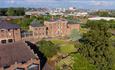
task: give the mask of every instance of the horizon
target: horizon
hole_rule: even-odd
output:
[[[61,8],[76,7],[78,9],[115,9],[115,0],[108,0],[110,1],[102,0],[70,0],[72,1],[68,0],[1,0],[0,3],[0,8],[16,7],[33,8]]]

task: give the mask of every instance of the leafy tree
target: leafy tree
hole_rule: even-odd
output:
[[[73,62],[72,70],[96,70],[96,69],[95,65],[89,63],[89,62],[85,57],[78,53],[76,54],[70,55],[73,57],[74,63]]]
[[[40,41],[37,43],[39,47],[39,49],[43,54],[44,52],[44,55],[48,58],[49,58],[56,54],[58,50],[58,47],[55,47],[57,46],[50,41],[47,41],[43,40],[41,41]]]
[[[70,36],[70,40],[75,41],[79,40],[81,37],[78,30],[77,29],[73,29],[71,32]]]
[[[97,69],[100,70],[111,70],[112,64],[112,60],[111,62],[112,57],[110,53],[110,50],[109,49],[111,45],[110,40],[111,34],[109,31],[108,33],[109,25],[108,23],[101,20],[102,21],[92,21],[87,23],[87,25],[90,29],[87,33],[83,35],[83,39],[81,40],[82,46],[79,51],[80,51],[80,53],[88,59],[92,64],[96,65]]]
[[[110,16],[110,13],[107,11],[95,11],[97,12],[92,12],[91,15],[101,16],[102,17],[106,17]]]
[[[15,12],[13,8],[8,8],[7,12],[5,13],[9,16],[14,16],[15,14]]]
[[[21,16],[25,15],[25,11],[24,8],[16,8],[15,11],[15,15],[17,16]]]
[[[7,9],[5,8],[0,8],[0,16],[6,16]]]
[[[23,20],[22,18],[21,24],[18,25],[20,25],[22,29],[28,29],[30,24],[33,20],[33,19],[28,18],[24,18]]]

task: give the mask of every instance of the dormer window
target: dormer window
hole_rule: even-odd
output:
[[[4,70],[5,70],[9,68],[11,66],[7,65],[4,65],[3,69],[4,67]]]
[[[28,65],[28,70],[39,70],[39,65],[37,64],[33,64],[29,66]]]

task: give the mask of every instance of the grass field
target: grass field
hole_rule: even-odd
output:
[[[55,44],[58,44],[60,47],[60,52],[64,54],[68,54],[72,52],[75,52],[76,50],[76,48],[75,48],[73,43],[71,42],[66,41],[62,40],[53,40],[51,41]]]

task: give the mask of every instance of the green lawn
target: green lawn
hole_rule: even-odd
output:
[[[76,49],[73,44],[70,44],[66,43],[68,44],[63,44],[60,48],[60,52],[65,54],[69,53],[77,51],[76,50]]]
[[[53,40],[51,41],[55,44],[58,44],[60,48],[60,52],[63,54],[68,54],[72,52],[75,52],[76,50],[76,48],[75,48],[73,43],[71,42],[66,41],[62,40]]]
[[[55,44],[62,44],[66,42],[64,40],[54,39],[52,40],[51,41]]]

